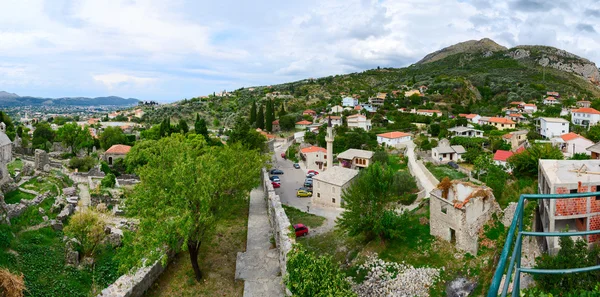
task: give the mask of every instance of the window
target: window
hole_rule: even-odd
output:
[[[578,190],[576,189],[571,189],[570,192],[570,194],[578,193]]]
[[[336,202],[335,198],[332,198],[332,203],[335,203]]]
[[[599,192],[600,192],[600,185],[596,185],[596,190],[594,191]],[[597,201],[600,200],[600,195],[596,195],[598,196],[595,196],[595,200]]]
[[[320,198],[320,193],[317,193],[317,197]]]
[[[447,206],[441,206],[441,212],[445,214],[447,214]]]

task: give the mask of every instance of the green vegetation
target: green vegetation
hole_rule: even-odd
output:
[[[116,182],[116,178],[114,174],[110,173],[108,173],[101,181],[101,186],[105,188],[112,188],[115,186]]]
[[[87,172],[91,169],[97,164],[97,160],[94,158],[90,156],[85,156],[87,157],[80,158],[76,157],[72,158],[69,162],[69,167],[72,169],[78,169],[78,171],[83,172]]]
[[[128,140],[122,129],[119,127],[106,127],[103,132],[99,135],[99,139],[102,149],[107,150],[113,145],[120,144],[128,144]]]
[[[4,195],[4,199],[5,203],[10,204],[15,204],[19,203],[23,199],[27,200],[31,200],[35,198],[35,195],[23,192],[17,189],[7,193]]]
[[[79,126],[77,123],[73,122],[74,123],[67,123],[60,127],[56,133],[56,139],[61,142],[66,148],[70,148],[72,154],[75,154],[78,150],[83,149],[91,150],[94,144],[94,140],[87,126],[83,127]]]
[[[552,159],[561,160],[563,159],[563,155],[560,149],[549,144],[537,144],[531,146],[523,152],[511,156],[508,160],[509,165],[513,168],[513,175],[518,178],[525,177],[535,177],[538,173],[538,164],[540,159]]]
[[[7,164],[7,168],[10,174],[14,176],[16,170],[22,170],[24,163],[21,159],[17,158],[12,162]]]
[[[435,165],[431,163],[426,163],[425,165],[426,167],[437,179],[441,181],[444,177],[448,177],[452,180],[458,179],[462,179],[468,177],[463,173],[458,171],[452,168],[447,165]]]
[[[296,208],[286,205],[282,205],[289,219],[291,224],[293,225],[301,223],[311,228],[315,228],[321,226],[324,222],[326,218],[308,213],[306,213]]]

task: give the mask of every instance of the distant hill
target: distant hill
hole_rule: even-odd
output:
[[[0,91],[0,106],[6,107],[29,106],[42,106],[46,105],[51,106],[97,106],[104,105],[127,106],[138,104],[139,100],[132,98],[127,99],[115,96],[91,98],[83,97],[46,98],[26,96],[20,96],[16,94],[3,91]]]
[[[500,51],[506,51],[507,48],[498,44],[492,40],[487,38],[479,40],[472,40],[459,43],[442,49],[434,52],[427,55],[421,60],[415,64],[421,64],[433,62],[443,59],[451,55],[462,53],[484,53],[484,55],[490,56],[492,53]]]

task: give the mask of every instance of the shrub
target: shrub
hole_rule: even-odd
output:
[[[73,169],[78,169],[78,171],[82,172],[86,172],[93,168],[96,164],[96,159],[93,158],[89,156],[87,156],[82,158],[78,158],[76,157],[71,159],[69,163],[69,167]]]
[[[109,166],[105,161],[101,161],[101,171],[105,173],[106,174],[112,173],[111,172],[111,170]]]
[[[87,209],[86,211],[80,212],[74,215],[70,220],[68,225],[64,228],[64,233],[68,236],[76,238],[80,242],[80,247],[85,255],[93,255],[100,243],[106,236],[104,229],[105,229],[106,225],[102,218],[95,212]]]
[[[11,227],[6,224],[0,224],[0,249],[3,249],[9,247],[11,242],[13,238],[13,235],[10,228]]]
[[[101,186],[107,188],[112,188],[115,186],[116,182],[116,178],[114,174],[110,173],[109,173],[102,179],[101,184]]]

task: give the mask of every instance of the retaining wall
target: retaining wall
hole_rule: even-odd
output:
[[[292,245],[295,244],[295,234],[291,230],[292,226],[281,204],[280,197],[276,194],[269,178],[268,171],[264,167],[262,170],[262,180],[265,197],[268,207],[267,209],[272,230],[276,245],[279,250],[279,261],[282,276],[285,276],[287,271],[287,254],[292,249]]]
[[[160,261],[157,261],[149,266],[143,267],[139,269],[133,274],[126,274],[121,276],[111,285],[103,290],[97,297],[138,297],[143,295],[146,291],[156,280],[167,267],[162,265]]]

